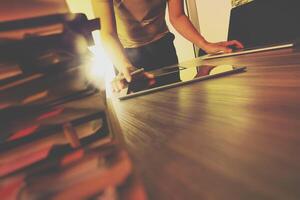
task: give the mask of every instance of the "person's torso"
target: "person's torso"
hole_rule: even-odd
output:
[[[114,0],[114,7],[116,19],[118,34],[122,44],[126,48],[132,48],[142,46],[157,40],[164,36],[168,31],[165,19],[165,14],[166,4],[167,0]]]

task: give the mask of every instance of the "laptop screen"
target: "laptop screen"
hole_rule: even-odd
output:
[[[287,42],[291,42],[296,39],[300,37],[300,28],[298,20],[300,19],[300,0],[255,0],[251,2],[234,8],[231,11],[230,23],[228,36],[228,40],[238,40],[242,42],[246,48]]]

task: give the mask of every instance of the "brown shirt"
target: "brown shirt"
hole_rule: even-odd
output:
[[[143,46],[161,38],[168,32],[168,28],[166,24],[165,17],[165,12],[166,8],[167,0],[97,0],[102,2],[105,1],[113,1],[118,34],[120,40],[122,44],[125,48],[132,48],[136,47]]]

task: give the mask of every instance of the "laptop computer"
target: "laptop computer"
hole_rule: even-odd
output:
[[[241,6],[236,7],[231,10],[231,14],[228,35],[228,40],[237,40],[243,43],[246,49],[241,50],[235,50],[231,53],[224,54],[220,53],[212,55],[207,55],[203,56],[203,59],[208,59],[224,57],[272,50],[286,48],[290,48],[294,46],[295,42],[300,36],[300,28],[298,20],[300,19],[300,1],[296,0],[256,0]]]

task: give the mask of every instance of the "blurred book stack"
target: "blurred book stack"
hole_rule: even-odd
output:
[[[0,22],[0,184],[0,199],[140,199],[146,199],[143,187],[137,178],[130,159],[126,151],[122,148],[117,120],[109,108],[106,101],[105,92],[94,87],[84,75],[83,70],[88,66],[93,55],[89,52],[88,47],[93,44],[92,31],[100,28],[99,19],[89,20],[82,14],[58,14],[14,21]]]

